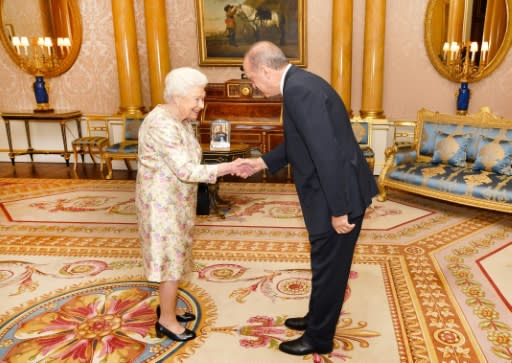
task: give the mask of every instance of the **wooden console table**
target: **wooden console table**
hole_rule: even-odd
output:
[[[206,164],[213,164],[233,161],[238,158],[248,157],[250,146],[246,144],[231,144],[230,149],[210,149],[210,144],[201,143],[202,153],[202,162]],[[231,202],[221,199],[218,193],[218,182],[214,184],[208,184],[208,188],[210,207],[210,212],[213,212],[222,218],[225,218],[225,212],[221,209],[229,209],[231,206]]]
[[[66,111],[62,112],[2,112],[0,116],[4,119],[5,123],[9,149],[9,156],[13,165],[15,164],[15,157],[18,155],[30,155],[31,161],[33,161],[33,154],[59,154],[63,156],[66,162],[66,165],[69,166],[70,152],[68,149],[66,135],[66,130],[65,126],[68,121],[75,121],[78,132],[78,138],[82,137],[81,125],[80,121],[82,116],[80,111]],[[60,123],[63,146],[63,150],[51,150],[33,149],[32,144],[30,130],[30,123],[40,123],[45,122],[56,123]],[[14,151],[13,147],[10,123],[14,121],[23,121],[25,125],[25,131],[28,145],[27,149]]]

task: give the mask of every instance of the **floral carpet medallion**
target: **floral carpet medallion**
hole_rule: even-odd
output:
[[[51,297],[42,297],[34,304],[0,326],[2,341],[1,353],[5,362],[32,362],[144,362],[171,355],[180,356],[187,354],[187,349],[199,344],[201,339],[186,346],[167,339],[157,338],[155,334],[155,309],[158,304],[158,298],[155,294],[157,284],[135,281],[96,284],[83,288],[73,288],[66,291],[59,291]],[[181,289],[178,303],[178,307],[195,313],[198,317],[194,324],[189,324],[192,329],[202,329],[202,316],[214,316],[214,311],[207,311],[211,305],[205,298],[205,293],[190,285],[186,290]],[[197,300],[193,295],[202,297],[203,301]]]
[[[181,343],[155,337],[155,310],[158,303],[158,285],[144,280],[133,205],[134,181],[0,179],[0,362],[103,362],[272,363],[303,362],[326,363],[346,362],[421,363],[434,362],[451,363],[510,362],[512,358],[510,260],[512,253],[512,222],[509,215],[446,203],[404,193],[392,192],[387,203],[376,202],[367,210],[334,340],[334,352],[325,355],[291,356],[278,351],[278,345],[302,334],[284,327],[285,318],[306,314],[311,287],[308,240],[296,194],[292,185],[284,184],[221,183],[220,195],[234,204],[223,220],[213,215],[197,217],[194,233],[193,266],[180,288],[178,308],[196,314],[197,320],[186,324],[199,335],[192,341]]]

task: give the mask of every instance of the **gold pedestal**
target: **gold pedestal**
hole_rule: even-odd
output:
[[[36,112],[54,112],[54,109],[50,107],[49,103],[38,103],[36,107],[33,111]]]

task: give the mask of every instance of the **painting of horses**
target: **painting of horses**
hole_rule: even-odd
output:
[[[252,44],[261,40],[271,41],[280,47],[291,63],[300,66],[306,66],[305,50],[306,38],[305,30],[306,26],[305,12],[306,0],[238,0],[196,0],[196,9],[198,29],[200,65],[223,66],[234,66],[242,64],[243,56]]]

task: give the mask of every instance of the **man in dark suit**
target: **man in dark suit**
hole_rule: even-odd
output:
[[[378,191],[372,174],[354,136],[346,109],[340,97],[328,83],[318,76],[291,65],[279,47],[269,42],[258,42],[246,53],[243,63],[245,74],[266,97],[282,93],[284,106],[283,115],[284,142],[260,158],[245,160],[246,172],[239,175],[244,177],[266,168],[272,173],[291,163],[294,181],[299,198],[311,246],[312,287],[308,312],[305,316],[287,319],[285,325],[292,329],[306,331],[300,338],[280,344],[279,349],[284,352],[296,355],[305,355],[313,353],[327,354],[333,350],[333,340],[342,306],[356,242],[359,235],[365,211]]]

